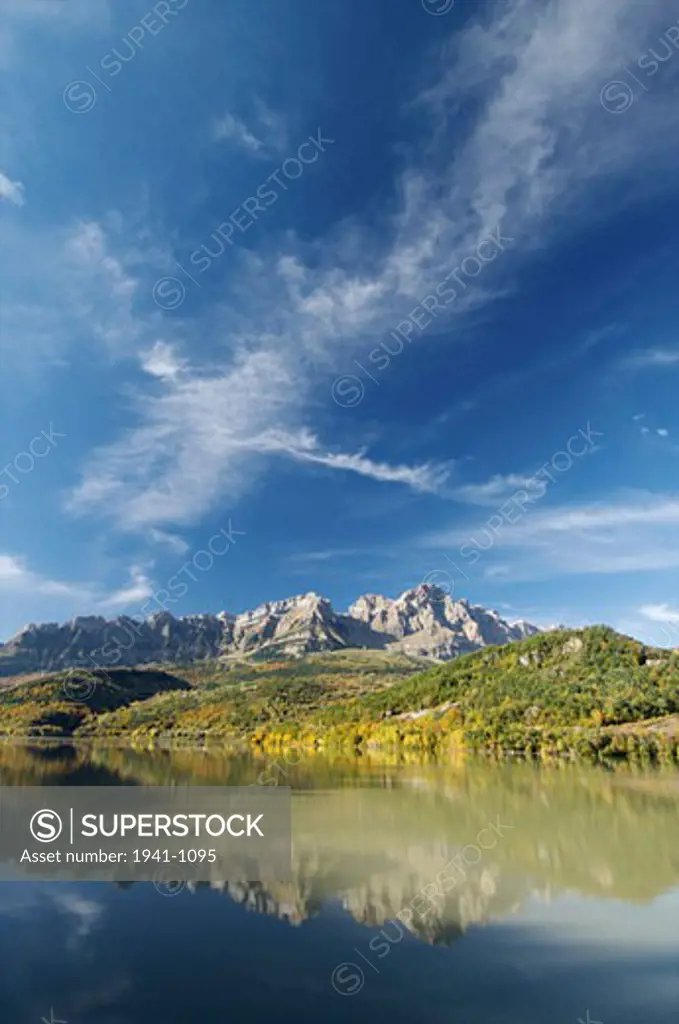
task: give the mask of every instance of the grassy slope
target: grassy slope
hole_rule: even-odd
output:
[[[342,651],[309,656],[297,662],[222,664],[210,662],[172,669],[183,689],[166,687],[146,700],[131,692],[111,709],[88,702],[76,727],[79,735],[191,739],[216,738],[248,740],[268,750],[284,749],[292,743],[313,747],[410,747],[447,755],[452,747],[551,753],[572,750],[589,753],[637,754],[646,750],[666,761],[676,757],[679,738],[679,652],[650,648],[603,627],[555,632],[471,654],[431,668],[400,655],[366,651]],[[44,701],[55,677],[14,690],[15,706],[21,695],[34,705],[37,686]],[[7,694],[0,693],[0,733],[7,716]],[[81,713],[71,701],[70,714]]]

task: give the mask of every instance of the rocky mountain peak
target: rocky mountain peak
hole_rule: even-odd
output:
[[[78,616],[68,622],[68,626],[74,630],[86,632],[94,632],[102,628],[106,623],[106,619],[101,616]]]
[[[378,595],[365,595],[351,606],[350,615],[364,622],[373,630],[389,635],[392,642],[388,646],[399,646],[413,654],[445,659],[491,644],[501,644],[537,632],[537,628],[526,623],[519,627],[513,626],[494,611],[488,611],[479,606],[472,605],[465,599],[455,599],[442,588],[434,584],[421,584],[392,600]]]

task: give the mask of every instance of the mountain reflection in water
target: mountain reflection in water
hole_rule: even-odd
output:
[[[4,966],[0,981],[0,1021],[38,1021],[51,1012],[71,1024],[138,1024],[233,1020],[364,1021],[483,1022],[534,1020],[575,1024],[579,1018],[619,1024],[647,1019],[657,1024],[677,1020],[679,997],[679,775],[471,763],[459,766],[405,765],[334,761],[313,757],[286,768],[284,781],[293,787],[293,881],[252,883],[237,879],[188,886],[171,897],[151,885],[4,883],[0,886],[0,940]],[[252,784],[267,761],[226,752],[184,749],[143,752],[118,748],[52,747],[0,745],[0,785]],[[452,862],[447,885],[436,884],[444,867]]]

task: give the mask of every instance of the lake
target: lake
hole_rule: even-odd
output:
[[[239,1022],[393,1022],[594,1024],[677,1024],[679,1005],[679,774],[471,762],[445,766],[297,758],[297,764],[230,752],[187,749],[143,751],[112,747],[0,746],[0,785],[252,784],[265,777],[293,787],[293,880],[252,883],[238,879],[206,885],[0,883],[0,1021],[15,1024],[53,1018],[75,1024],[171,1024]]]

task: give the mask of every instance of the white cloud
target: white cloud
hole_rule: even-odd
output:
[[[105,609],[119,609],[143,603],[154,594],[153,585],[143,570],[137,567],[133,567],[130,572],[130,580],[127,585],[113,592],[98,603],[98,607]]]
[[[618,323],[611,323],[587,333],[579,346],[579,352],[586,352],[606,341],[613,337],[616,337],[623,333],[623,328]]]
[[[483,506],[494,506],[501,503],[512,495],[516,490],[525,488],[536,482],[534,477],[518,474],[496,474],[486,482],[479,484],[465,484],[454,488],[451,495],[460,502]]]
[[[668,437],[669,433],[668,429],[664,428],[657,428],[656,432],[659,436],[664,437]]]
[[[638,612],[645,618],[655,622],[666,624],[679,625],[679,609],[674,609],[665,603],[659,604],[650,604],[642,606]]]
[[[621,364],[624,369],[629,369],[636,370],[645,369],[662,368],[679,364],[679,348],[675,349],[669,348],[654,348],[632,354],[624,359]]]
[[[23,206],[25,202],[24,191],[24,186],[21,182],[12,180],[0,171],[0,198],[5,200],[18,206]]]
[[[484,577],[489,579],[510,578],[512,574],[508,565],[496,564],[487,567],[484,571]]]
[[[214,122],[212,130],[213,141],[218,142],[227,141],[257,156],[265,156],[269,151],[283,152],[287,143],[287,128],[285,118],[269,108],[257,97],[254,102],[256,113],[255,123],[250,127],[242,120],[228,112]]]
[[[230,113],[226,113],[213,125],[213,141],[231,141],[242,147],[255,153],[259,153],[263,149],[263,144],[247,127],[244,123]]]
[[[295,452],[295,457],[332,468],[352,472],[380,482],[401,483],[421,493],[439,493],[449,475],[449,469],[445,466],[427,463],[414,466],[399,465],[393,466],[367,458],[362,454]]]
[[[273,149],[281,153],[288,147],[288,129],[287,118],[282,114],[271,109],[259,98],[255,98],[255,108],[265,143]]]
[[[446,465],[428,463],[414,466],[398,465],[394,466],[367,458],[364,453],[332,453],[320,451],[317,439],[310,434],[302,434],[294,438],[282,439],[279,449],[276,444],[271,450],[279,450],[297,460],[310,462],[333,469],[351,472],[381,482],[404,484],[416,491],[426,493],[439,493],[449,477],[450,467]],[[266,443],[261,450],[267,450]]]
[[[166,254],[140,240],[112,213],[103,222],[83,221],[65,227],[20,225],[10,222],[4,225],[6,248],[14,257],[3,266],[3,301],[0,307],[0,324],[5,372],[21,379],[22,389],[26,390],[56,367],[62,367],[75,358],[84,359],[88,366],[109,368],[112,360],[138,359],[140,352],[150,353],[159,337],[170,347],[177,327],[154,306],[140,314],[140,277],[142,265],[148,274],[149,254],[162,262]]]
[[[152,349],[142,354],[141,359],[142,369],[151,375],[163,379],[175,379],[186,365],[185,361],[176,355],[175,347],[163,341],[156,341]]]
[[[189,549],[189,544],[182,538],[175,534],[153,528],[149,529],[149,538],[151,542],[166,546],[172,551],[177,554],[185,554]]]
[[[286,556],[284,560],[285,564],[292,564],[304,566],[311,564],[326,562],[336,559],[343,559],[352,558],[358,554],[367,554],[371,552],[353,548],[332,548],[330,549],[302,552],[295,552],[294,554]]]
[[[119,255],[114,250],[114,231],[112,227],[107,231],[103,225],[95,221],[83,221],[70,228],[63,239],[62,252],[63,267],[60,274],[62,293],[57,300],[66,324],[74,325],[90,339],[101,343],[110,355],[121,358],[129,357],[161,323],[158,309],[143,318],[137,316],[136,305],[139,289],[139,279],[127,269],[128,255],[130,263],[136,257],[134,252]]]
[[[638,611],[643,619],[652,621],[658,625],[658,630],[654,630],[652,643],[662,646],[676,647],[679,643],[679,611],[666,603],[643,605]]]
[[[137,282],[128,274],[120,260],[111,255],[107,236],[102,226],[93,221],[79,223],[67,239],[65,248],[68,255],[72,256],[78,265],[87,267],[95,274],[104,280],[115,296],[125,299],[130,298],[137,288]]]
[[[13,580],[18,580],[22,578],[25,571],[19,560],[11,556],[4,554],[0,554],[0,581],[5,582]]]

